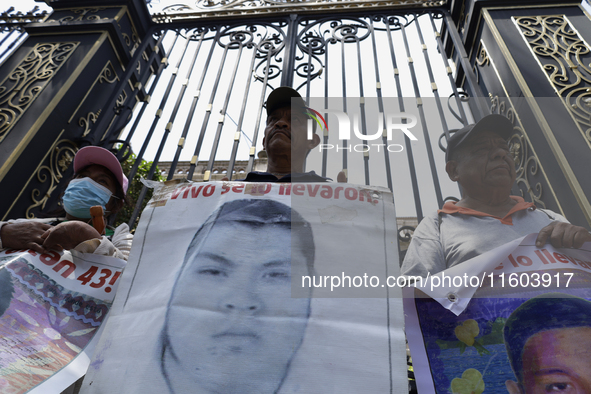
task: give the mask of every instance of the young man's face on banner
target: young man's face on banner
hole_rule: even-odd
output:
[[[564,394],[576,394],[591,393],[591,327],[574,327],[568,328],[554,329],[537,333],[528,339],[523,350],[523,387],[525,394],[545,394],[549,393]],[[508,381],[507,386],[511,394],[521,393],[519,387],[516,382]]]
[[[190,255],[178,281],[171,300],[167,326],[171,350],[178,362],[172,362],[167,369],[171,381],[182,375],[206,392],[245,393],[273,393],[278,389],[286,375],[291,360],[302,342],[310,311],[310,299],[291,298],[291,274],[308,275],[306,256],[299,250],[291,250],[291,232],[288,226],[267,224],[253,227],[235,222],[225,222],[214,226]]]

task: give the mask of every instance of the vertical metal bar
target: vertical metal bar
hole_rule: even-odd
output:
[[[341,57],[342,79],[343,105],[343,111],[347,114],[347,105],[346,82],[346,72],[345,49],[345,43],[346,39],[344,34],[341,41]],[[343,148],[342,169],[344,172],[348,180],[347,152],[348,146],[348,141],[343,139]],[[338,147],[337,150],[338,153]]]
[[[422,209],[418,187],[417,177],[414,163],[414,159],[410,140],[406,134],[404,135],[405,147],[407,154],[407,158],[409,165],[411,181],[415,203],[415,207],[417,214],[417,219],[420,223],[423,217]],[[405,108],[400,81],[400,79],[392,38],[392,33],[390,29],[390,22],[386,17],[384,22],[385,22],[390,52],[394,69],[397,90],[397,94],[399,101],[399,108],[401,113],[404,113]]]
[[[257,118],[255,124],[255,129],[250,150],[249,155],[249,160],[246,172],[251,172],[254,164],[254,159],[256,146],[263,110],[263,105],[266,93],[266,90],[268,82],[270,61],[272,57],[273,52],[269,51],[267,54],[267,65],[265,68],[265,74],[263,82],[263,87],[259,101]],[[287,71],[283,70],[283,74]]]
[[[378,99],[378,104],[379,112],[383,114],[384,113],[384,109],[382,93],[379,67],[376,41],[375,36],[375,32],[373,22],[373,18],[370,18],[370,22],[372,43],[372,47],[374,59],[375,72],[376,78],[376,91]],[[393,191],[393,188],[391,176],[391,167],[389,153],[387,147],[388,143],[387,136],[384,132],[382,136],[382,141],[385,147],[384,152],[384,156],[386,172],[386,178],[389,190]]]
[[[6,49],[0,54],[0,58],[2,58],[9,53],[16,44],[21,41],[26,34],[25,32],[22,32],[18,37],[11,42],[10,43]]]
[[[185,123],[185,127],[183,133],[187,132],[190,129],[194,114],[205,78],[207,72],[218,40],[221,34],[221,26],[218,26],[216,34],[213,39],[207,59],[204,65],[200,80],[198,84],[196,92],[195,92],[191,107],[189,111],[189,115]],[[191,181],[198,160],[198,156],[203,142],[204,134],[204,130],[202,129],[192,158],[190,162],[190,166],[186,177]]]
[[[130,146],[131,140],[140,121],[142,120],[143,114],[149,103],[148,101],[143,101],[142,105],[136,118],[127,136],[125,141],[124,146]],[[156,71],[154,80],[148,92],[148,96],[151,97],[159,80],[162,73],[164,67],[161,63]],[[124,150],[118,150],[117,157],[120,161],[123,158]]]
[[[407,34],[404,26],[402,26],[401,31],[405,48],[409,63],[409,66],[413,87],[417,101],[417,105],[421,122],[430,168],[439,208],[443,206],[443,199],[435,162],[426,120],[421,96],[413,60],[411,55]],[[418,17],[415,13],[414,18],[414,22],[419,33],[419,38],[420,42],[423,47],[423,54],[428,67],[428,73],[431,83],[434,84],[433,74],[429,64],[423,39],[418,26]],[[438,93],[435,88],[434,93]]]
[[[417,23],[416,26],[419,37],[420,42],[423,48],[423,52],[429,75],[430,81],[432,85],[432,89],[436,102],[442,125],[446,138],[450,137],[449,136],[449,130],[441,102],[439,94],[432,70],[431,62],[429,54],[424,39],[421,28],[419,23]],[[459,98],[457,98],[460,109],[459,109],[463,119],[466,119],[464,109],[460,102]],[[451,82],[454,90],[458,91],[452,78]],[[431,151],[431,145],[429,141],[429,148]],[[429,13],[429,18],[432,15]]]
[[[307,68],[306,89],[305,102],[306,106],[310,106],[310,91],[311,83],[312,61],[312,46],[310,41],[308,41],[308,63]],[[304,161],[302,171],[305,172],[306,170],[306,161]]]
[[[458,33],[457,28],[449,12],[444,10],[442,11],[444,20],[449,35],[458,54],[461,66],[466,77],[466,81],[468,85],[468,91],[470,95],[475,101],[477,113],[475,114],[476,120],[479,120],[490,113],[490,112],[483,93],[479,86],[475,75],[471,67],[470,61],[463,45],[464,45],[461,38]]]
[[[459,95],[459,94],[446,54],[445,49],[441,40],[441,36],[436,27],[434,21],[432,13],[428,13],[433,31],[433,33],[435,36],[439,51],[441,55],[451,87],[452,87],[456,103],[458,107],[463,124],[466,125],[468,124],[467,117]],[[444,129],[446,140],[450,138],[449,132],[447,128]]]
[[[310,42],[308,42],[308,66],[307,70],[306,89],[306,96],[305,94],[306,99],[305,102],[307,106],[309,106],[310,90],[311,81],[312,63],[312,47]]]
[[[324,73],[325,77],[324,88],[324,93],[325,103],[324,108],[328,108],[328,80],[329,58],[328,54],[329,48],[329,41],[324,39],[325,45],[325,66]],[[322,156],[322,176],[326,178],[327,168],[327,149],[323,149]],[[323,142],[325,145],[328,144],[328,139],[329,137],[327,128],[324,129],[323,136]],[[325,113],[325,119],[328,119],[328,114]]]
[[[142,156],[154,130],[160,118],[161,113],[165,106],[176,77],[178,70],[187,51],[188,45],[190,40],[186,38],[186,43],[181,56],[179,59],[171,77],[168,85],[160,104],[159,109],[156,115],[146,141],[142,147]],[[164,147],[172,125],[169,123],[166,127],[157,152],[147,175],[147,179],[152,179]],[[128,225],[132,227],[138,215],[147,192],[147,187],[143,186]],[[141,161],[141,157],[139,154],[130,173],[130,178],[132,178],[137,170]]]
[[[139,123],[142,119],[144,111],[148,107],[149,101],[144,101],[136,118],[127,136],[125,141],[124,146],[129,146],[132,138]],[[162,74],[165,64],[160,63],[155,73],[155,77],[152,83],[148,92],[148,96],[151,97],[155,89]],[[118,150],[117,157],[120,161],[123,158],[124,150]],[[156,44],[157,48],[163,40],[168,31],[162,35]],[[171,53],[174,48],[174,44],[176,43],[176,39],[175,39],[170,49],[165,53]],[[155,52],[154,52],[150,57],[149,64],[156,54]]]
[[[283,66],[283,72],[281,78],[281,86],[293,86],[293,79],[295,58],[297,35],[297,14],[290,14],[289,17],[288,28],[285,40],[286,40],[285,49],[285,56]]]
[[[360,44],[359,37],[355,34],[355,40],[357,52],[358,68],[359,89],[360,93],[360,112],[361,116],[362,128],[361,133],[366,136],[367,133],[366,115],[365,106],[365,97],[363,86],[363,77],[361,57]],[[370,186],[369,167],[369,150],[365,150],[363,155],[364,157],[365,184]],[[367,144],[367,140],[363,139],[362,143],[365,147]],[[354,123],[354,127],[358,127],[355,121]]]
[[[195,151],[195,156],[198,157],[199,153],[211,114],[213,107],[213,103],[215,99],[216,94],[224,67],[227,54],[229,48],[229,44],[224,46],[224,51],[221,59],[219,63],[219,67],[217,75],[213,85],[208,103],[206,110],[205,116],[203,120],[198,143],[198,150]],[[197,163],[191,163],[190,170],[189,168],[190,180],[192,178],[196,164]],[[209,181],[209,169],[204,173],[203,181]],[[220,37],[222,36],[218,34],[218,35],[212,44],[212,48],[214,48]]]
[[[238,68],[241,58],[243,47],[242,41],[238,41],[238,54],[235,62],[234,67],[222,109],[220,113],[220,118],[214,139],[214,143],[213,143],[209,161],[207,171],[212,172],[216,153],[218,148],[225,117],[233,86],[235,81]],[[232,41],[226,45],[228,49],[232,46]],[[221,76],[221,70],[220,73]]]
[[[263,42],[261,42],[254,48],[252,57],[249,68],[249,73],[247,79],[247,83],[244,94],[241,106],[241,109],[238,122],[231,154],[227,171],[227,175],[229,180],[233,180],[233,174],[236,157],[242,131],[242,126],[244,118],[246,106],[247,98],[249,94],[251,83],[257,52]]]
[[[156,113],[154,119],[146,137],[138,154],[135,162],[128,176],[132,180],[138,169],[144,154],[150,141],[154,131],[160,119],[163,110],[166,104],[169,95],[173,85],[176,78],[176,72],[173,72],[159,106],[159,108]],[[185,46],[183,53],[176,65],[177,70],[186,52],[187,46]],[[177,33],[175,37],[175,43],[181,33]],[[154,163],[157,163],[158,158],[154,159]],[[139,200],[138,203],[142,203]],[[132,228],[131,224],[129,228]]]
[[[0,46],[2,46],[5,42],[12,34],[16,29],[12,28],[9,33],[4,36],[0,42]]]
[[[432,70],[430,58],[424,39],[420,25],[417,19],[416,23],[416,27],[420,42],[422,46],[426,65],[427,65],[428,72],[431,84],[442,126],[446,139],[449,138],[449,130],[441,102],[441,100]],[[434,179],[434,183],[436,190],[438,201],[438,205],[441,209],[444,203],[438,178]],[[427,148],[430,160],[433,154],[430,140],[426,138]],[[458,96],[458,105],[460,105],[460,111],[463,115],[463,119],[466,119],[463,107]],[[457,91],[453,78],[451,81],[453,88]],[[429,17],[432,17],[429,12]],[[437,176],[436,172],[434,176]]]
[[[192,73],[194,69],[194,66],[202,45],[204,36],[205,34],[205,30],[202,30],[199,40],[197,49],[196,49],[187,73],[186,78],[179,93],[174,109],[169,122],[170,122],[171,128],[187,88],[188,83]],[[184,146],[184,141],[186,137],[188,130],[187,128],[184,128],[176,150],[175,155],[170,167],[168,175],[167,180],[171,180],[172,179],[182,150]],[[187,39],[187,43],[189,43],[191,39]],[[190,36],[194,38],[194,35]]]
[[[119,124],[127,121],[132,110],[132,106],[124,106],[122,111],[117,112],[114,117],[103,116],[99,116],[97,122],[94,127],[94,130],[105,130],[102,136],[98,133],[87,137],[87,141],[92,145],[103,144],[110,144],[110,147],[119,136],[119,132],[123,125]],[[121,107],[117,102],[125,87],[126,83],[129,83],[132,76],[136,71],[135,67],[129,67],[123,71],[120,79],[120,83],[117,84],[115,89],[111,90],[110,96],[102,108],[110,108]],[[149,28],[145,36],[145,40],[140,42],[131,59],[128,64],[135,64],[140,61],[150,43],[153,43],[153,39],[147,39],[153,36],[156,27],[154,26]],[[110,129],[116,118],[118,119],[113,129]],[[132,92],[136,91],[137,87],[132,87]]]

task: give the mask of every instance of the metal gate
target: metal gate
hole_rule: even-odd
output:
[[[164,21],[161,39],[167,54],[168,67],[154,77],[149,88],[149,102],[143,102],[122,137],[139,156],[155,163],[170,160],[163,174],[169,180],[176,174],[195,180],[241,179],[241,174],[252,170],[262,148],[261,141],[265,122],[264,101],[272,89],[281,86],[293,86],[309,102],[311,98],[341,99],[346,110],[346,96],[373,99],[381,109],[389,99],[401,112],[408,111],[417,113],[419,142],[415,144],[406,137],[399,142],[403,148],[395,154],[386,151],[351,154],[350,148],[331,155],[325,150],[312,165],[309,160],[306,168],[335,179],[338,170],[345,170],[351,183],[381,185],[395,191],[400,216],[422,218],[424,209],[432,210],[441,206],[445,196],[458,195],[458,188],[446,178],[442,147],[448,130],[460,127],[473,119],[466,99],[471,95],[456,86],[455,79],[466,72],[447,55],[442,37],[451,19],[444,9],[428,9],[426,2],[421,10],[390,11],[362,9],[354,13],[323,15],[290,14],[271,18],[257,16],[246,21],[197,23],[184,21],[183,14],[173,14],[178,8],[165,9],[169,16],[157,15],[156,20]],[[479,90],[473,78],[465,82],[473,92]],[[482,114],[487,110],[474,101],[473,107]],[[325,133],[322,143],[329,144],[329,134]],[[449,34],[448,43],[454,43],[453,36]],[[139,201],[132,222],[141,206]],[[130,176],[134,175],[137,165],[131,171]],[[466,59],[459,54],[460,63]]]
[[[237,179],[258,166],[265,169],[261,143],[265,121],[264,102],[271,90],[279,86],[294,86],[308,102],[315,97],[341,101],[343,109],[347,109],[346,97],[358,97],[362,104],[370,100],[383,111],[388,102],[401,112],[413,112],[418,120],[416,129],[417,142],[400,135],[400,151],[352,152],[350,147],[334,153],[324,151],[308,162],[307,169],[335,179],[339,169],[346,171],[350,183],[381,185],[394,190],[398,216],[422,219],[423,213],[440,207],[447,196],[459,196],[458,188],[449,181],[444,171],[443,148],[450,129],[457,128],[489,112],[445,1],[335,2],[224,2],[206,1],[197,3],[198,10],[187,6],[172,6],[153,14],[149,34],[165,52],[159,67],[153,67],[149,81],[142,86],[132,116],[121,110],[109,123],[97,114],[86,123],[121,124],[111,138],[101,140],[101,145],[118,150],[121,160],[133,151],[138,157],[128,176],[133,179],[143,159],[153,162],[147,178],[152,178],[160,162],[167,168],[161,175],[171,180],[175,174],[194,180]],[[43,211],[54,208],[65,182],[58,180],[60,185],[51,190],[53,204],[44,204]],[[146,192],[144,187],[130,220],[134,225]],[[133,41],[137,49],[144,50],[145,37]],[[330,143],[335,137],[326,133],[322,136],[324,145]],[[368,122],[362,114],[361,127],[367,134]],[[117,89],[132,83],[121,79]],[[384,134],[380,142],[388,143]]]

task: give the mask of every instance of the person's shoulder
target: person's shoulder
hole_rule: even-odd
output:
[[[447,214],[437,211],[433,211],[423,217],[423,218],[419,224],[419,226],[428,227],[437,226],[438,228],[442,217],[442,216],[447,215]]]
[[[541,214],[543,214],[547,216],[551,221],[558,221],[568,223],[570,223],[565,217],[551,210],[543,208],[538,208],[534,211],[538,211]]]
[[[273,174],[265,172],[254,171],[250,171],[252,172],[247,173],[246,178],[237,180],[235,181],[239,182],[276,182],[279,180]]]
[[[321,176],[317,174],[313,171],[302,173],[291,173],[279,178],[272,174],[267,172],[252,171],[247,174],[245,179],[237,180],[243,182],[279,182],[283,183],[300,182],[310,183],[321,182],[328,182],[332,181],[332,179]]]
[[[294,173],[290,174],[291,178],[291,182],[305,182],[309,183],[320,182],[330,182],[333,180],[332,179],[325,177],[319,175],[314,172],[316,171],[308,171],[310,172],[300,173]]]
[[[411,241],[404,258],[401,268],[401,275],[420,276],[425,277],[429,272],[434,273],[440,272],[446,268],[440,236],[439,223],[440,216],[436,210],[423,218],[413,233]]]
[[[423,218],[417,226],[413,234],[413,238],[417,237],[420,238],[426,238],[439,239],[439,235],[441,222],[441,214],[437,211],[435,211],[430,213],[423,217]]]

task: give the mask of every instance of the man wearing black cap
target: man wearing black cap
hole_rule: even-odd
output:
[[[268,157],[267,172],[250,172],[244,181],[255,182],[326,182],[327,178],[316,175],[313,171],[304,173],[304,165],[307,154],[313,148],[319,144],[321,138],[314,132],[312,141],[307,139],[307,122],[308,118],[306,104],[298,92],[289,87],[279,87],[271,92],[266,103],[267,118],[263,145]]]
[[[520,197],[509,195],[516,178],[515,165],[507,140],[513,133],[513,126],[508,119],[500,115],[488,115],[475,124],[467,126],[453,134],[449,140],[446,155],[446,171],[451,180],[459,183],[463,192],[462,199],[458,203],[448,202],[437,212],[424,218],[415,231],[401,269],[403,274],[424,276],[442,271],[527,234],[540,232],[535,244],[540,248],[549,240],[554,247],[581,247],[583,243],[591,241],[591,235],[585,228],[572,225],[563,217],[553,212],[536,208],[533,203],[527,203]]]

